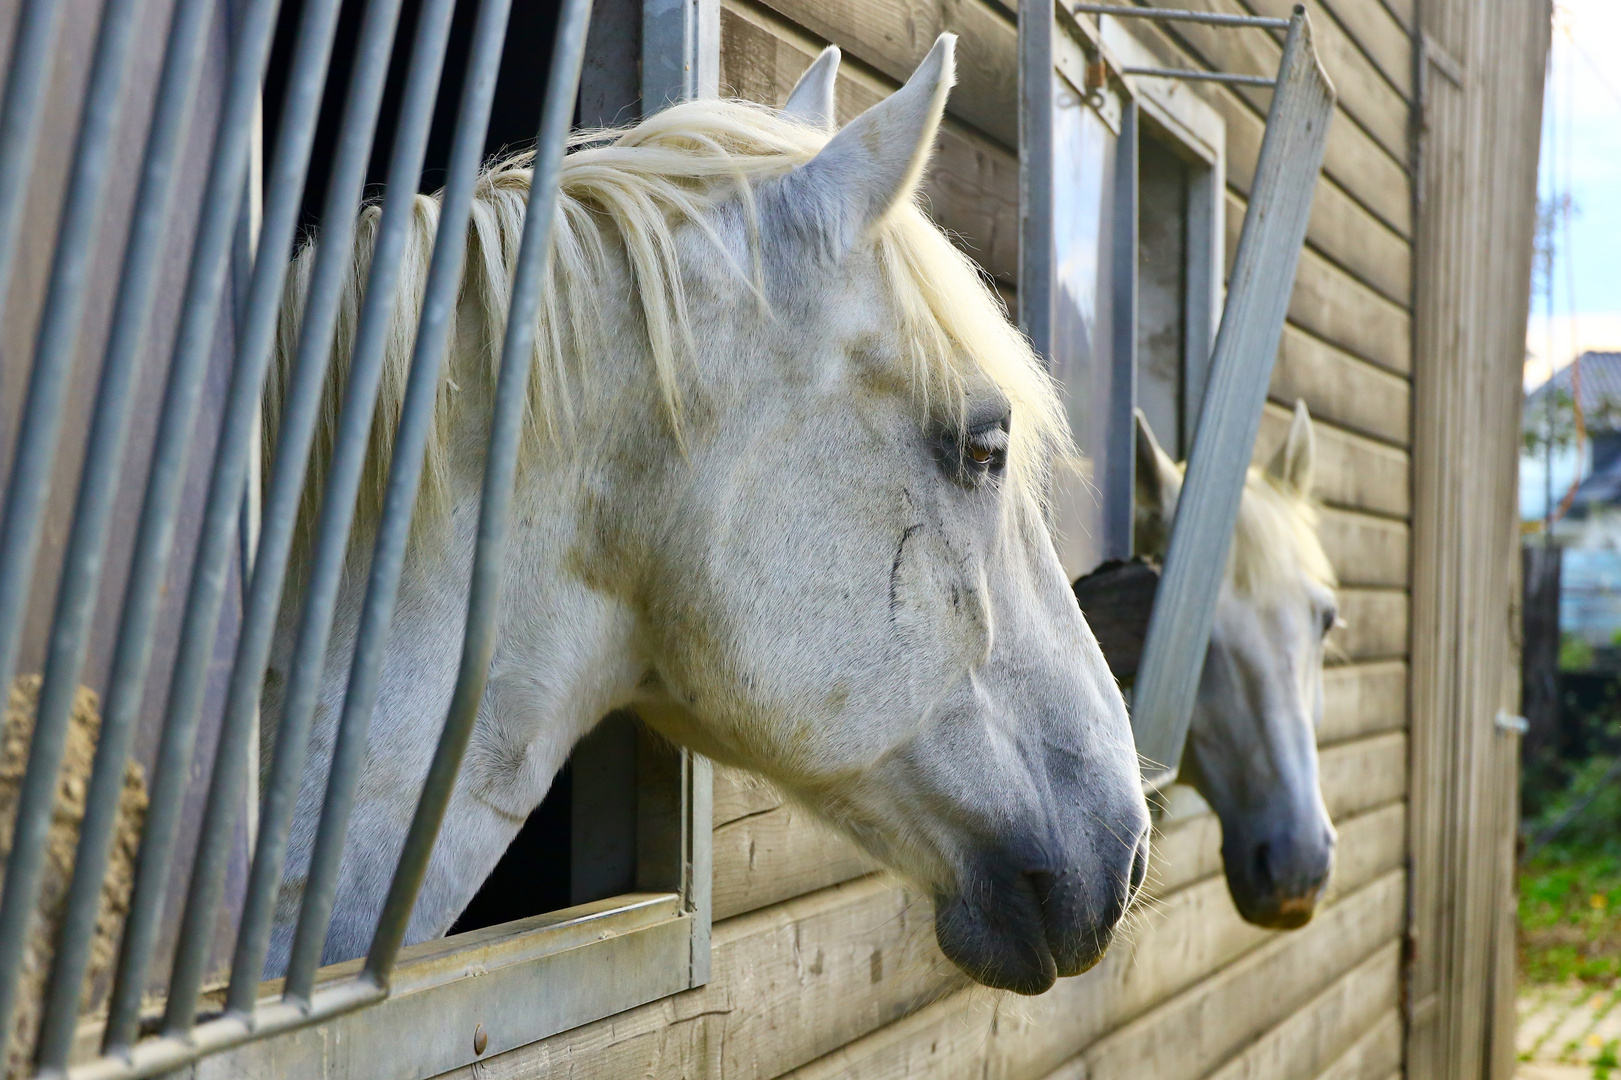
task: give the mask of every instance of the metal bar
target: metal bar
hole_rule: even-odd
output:
[[[688,929],[694,921],[677,893],[662,891],[626,894],[530,918],[481,933],[478,950],[489,978],[470,978],[443,942],[428,942],[404,953],[390,994],[364,978],[328,972],[308,1002],[260,998],[252,1016],[229,1012],[199,1023],[188,1038],[157,1037],[140,1042],[128,1056],[104,1057],[71,1068],[69,1080],[126,1080],[170,1073],[199,1058],[214,1058],[198,1072],[205,1075],[304,1078],[345,1076],[352,1080],[397,1080],[441,1075],[479,1060],[471,1039],[445,1038],[447,1032],[472,1031],[476,1021],[462,1023],[473,1012],[492,1034],[485,1062],[506,1048],[520,1046],[685,988]],[[582,985],[584,972],[601,967],[647,972],[630,993],[610,979]],[[314,1037],[298,1034],[316,1024],[325,1029]],[[572,988],[569,994],[546,994],[558,985]]]
[[[104,1056],[69,1071],[69,1080],[135,1080],[166,1075],[200,1059],[249,1042],[317,1024],[376,1003],[386,997],[386,991],[361,977],[321,987],[309,1003],[299,1005],[276,1003],[258,1008],[251,1017],[231,1012],[197,1026],[186,1035],[170,1035],[144,1040],[124,1053]]]
[[[538,135],[524,233],[514,274],[483,485],[462,659],[449,713],[412,822],[367,959],[365,973],[381,985],[388,985],[482,699],[494,642],[518,450],[528,409],[528,388],[541,289],[545,277],[559,177],[581,72],[591,0],[565,0],[560,15]]]
[[[650,115],[672,104],[691,99],[717,96],[719,83],[720,0],[642,0],[641,55],[641,102],[643,115]]]
[[[1018,298],[1020,326],[1050,372],[1054,364],[1054,329],[1053,296],[1057,262],[1054,234],[1054,130],[1055,30],[1053,13],[1041,5],[1020,4],[1018,18],[1020,121],[1019,143],[1020,211],[1019,259],[1020,263]]]
[[[180,0],[174,11],[106,351],[64,570],[40,710],[44,723],[61,723],[72,699],[86,651],[86,632],[94,611],[107,544],[110,518],[135,398],[132,390],[146,338],[175,190],[179,160],[190,123],[213,4],[210,0]],[[125,710],[101,729],[70,889],[58,937],[38,1050],[41,1069],[65,1069],[78,1016],[79,998],[101,900],[102,886],[133,733],[132,710]]]
[[[6,83],[4,103],[0,108],[0,309],[7,299],[17,246],[16,242],[26,200],[36,151],[44,98],[56,50],[54,45],[61,14],[66,5],[62,0],[25,0],[18,15]]]
[[[1181,9],[1166,9],[1090,3],[1076,3],[1069,6],[1071,11],[1078,14],[1110,15],[1120,17],[1132,17],[1163,21],[1178,21],[1230,27],[1255,27],[1271,29],[1289,29],[1292,21],[1288,19],[1203,12]]]
[[[307,754],[311,723],[319,696],[339,588],[343,578],[357,497],[367,456],[387,343],[399,297],[400,269],[416,216],[415,204],[456,0],[428,0],[420,11],[388,174],[385,199],[376,236],[335,437],[296,643],[286,683],[268,785],[261,806],[256,847],[232,963],[226,1010],[251,1012],[264,966],[288,847],[288,840]]]
[[[287,255],[293,241],[339,6],[338,0],[311,0],[303,9],[268,189],[270,193],[244,322],[241,328],[180,635],[180,650],[172,676],[129,913],[126,918],[104,1043],[107,1053],[124,1052],[136,1037],[145,982],[170,884],[169,878],[202,697],[215,647],[214,635],[238,521],[243,475],[257,428],[260,392],[280,310]],[[223,299],[225,273],[246,180],[255,114],[280,0],[252,0],[237,40],[183,309],[122,617],[109,697],[109,719],[132,725],[140,707],[155,615],[168,559],[200,393]]]
[[[1179,79],[1189,81],[1200,81],[1239,85],[1245,85],[1274,88],[1277,80],[1269,77],[1204,71],[1185,69],[1172,69],[1149,67],[1123,67],[1120,72],[1127,75]]]
[[[1277,90],[1273,98],[1211,366],[1211,372],[1135,686],[1132,718],[1138,749],[1152,784],[1165,784],[1176,777],[1202,669],[1247,472],[1281,335],[1335,102],[1334,89],[1317,60],[1307,16],[1298,6],[1284,45]]]
[[[164,1034],[181,1036],[193,1026],[233,838],[244,799],[248,764],[266,664],[271,644],[337,321],[344,279],[352,265],[354,232],[391,55],[401,0],[373,0],[365,6],[323,211],[324,238],[317,250],[292,378],[286,392],[273,473],[262,517],[262,530],[236,648],[197,852],[182,918],[164,1018]],[[237,467],[229,488],[227,536],[234,536],[245,470]],[[220,578],[229,551],[220,552]],[[275,257],[267,247],[259,258]]]
[[[341,857],[367,740],[423,467],[451,325],[460,292],[467,250],[467,233],[512,0],[482,0],[475,24],[440,211],[439,223],[390,470],[384,505],[373,552],[366,594],[322,809],[286,975],[285,998],[309,1002],[329,926]]]
[[[13,677],[46,507],[67,389],[71,382],[84,302],[99,229],[100,213],[121,107],[131,42],[141,0],[109,0],[102,15],[71,168],[66,184],[46,297],[37,333],[33,365],[0,526],[0,693],[8,690]],[[21,790],[0,905],[0,1031],[10,1031],[18,979],[43,879],[45,849],[78,674],[71,643],[53,642]],[[79,598],[68,594],[68,606]]]
[[[1139,155],[1140,122],[1137,102],[1128,96],[1123,103],[1119,134],[1116,141],[1111,249],[1099,257],[1111,259],[1109,364],[1111,368],[1104,426],[1107,443],[1104,459],[1101,538],[1104,559],[1130,559],[1133,555],[1135,454],[1134,410],[1137,397],[1137,337],[1139,233]]]

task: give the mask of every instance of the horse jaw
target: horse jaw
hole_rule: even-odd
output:
[[[1337,837],[1320,790],[1315,724],[1321,701],[1321,643],[1310,634],[1291,603],[1277,606],[1234,597],[1225,589],[1196,701],[1186,757],[1186,777],[1213,807],[1222,823],[1222,854],[1229,892],[1241,916],[1253,924],[1275,929],[1295,929],[1309,922],[1330,881]]]

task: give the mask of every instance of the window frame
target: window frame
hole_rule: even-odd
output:
[[[1226,130],[1222,114],[1184,83],[1166,79],[1124,76],[1136,95],[1139,137],[1145,131],[1170,148],[1190,166],[1184,260],[1186,279],[1183,316],[1184,336],[1182,353],[1184,446],[1191,446],[1203,399],[1223,303],[1225,263]],[[1115,58],[1116,66],[1153,67],[1160,61],[1118,18],[1099,16],[1101,47]]]
[[[1100,16],[1101,27],[1056,5],[1049,19],[1041,5],[1020,5],[1021,244],[1019,290],[1019,322],[1050,369],[1055,362],[1055,300],[1058,256],[1053,217],[1059,181],[1055,169],[1053,97],[1060,78],[1093,97],[1093,107],[1117,135],[1111,251],[1110,399],[1104,408],[1093,411],[1105,424],[1106,462],[1103,474],[1090,479],[1101,501],[1100,562],[1133,555],[1134,411],[1137,402],[1138,244],[1139,143],[1145,131],[1191,165],[1187,200],[1182,409],[1190,445],[1201,406],[1223,302],[1225,259],[1226,132],[1221,113],[1184,84],[1169,80],[1123,75],[1127,67],[1153,67],[1158,59],[1116,18]],[[1056,512],[1062,513],[1065,493],[1055,491]],[[1092,568],[1066,567],[1083,574]]]

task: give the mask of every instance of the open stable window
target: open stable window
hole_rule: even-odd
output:
[[[1138,122],[1136,400],[1163,446],[1180,460],[1188,455],[1200,412],[1220,313],[1224,239],[1225,125],[1219,113],[1188,84],[1161,78],[1132,77]],[[1151,67],[1156,60],[1117,18],[1100,16],[1101,45],[1126,66]]]
[[[1219,113],[1185,86],[1123,76],[1120,69],[1143,60],[1144,47],[1107,17],[1102,28],[1059,9],[1051,21],[1021,7],[1023,186],[1020,310],[1022,323],[1062,388],[1079,459],[1054,476],[1052,523],[1061,563],[1072,579],[1132,552],[1133,409],[1142,408],[1163,444],[1185,455],[1199,411],[1220,305],[1224,128]]]

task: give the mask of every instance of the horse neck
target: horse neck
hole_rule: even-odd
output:
[[[495,744],[527,748],[528,761],[519,773],[497,755],[472,754],[468,769],[515,812],[528,812],[523,800],[540,797],[571,745],[603,715],[632,697],[641,672],[635,652],[633,606],[625,587],[631,568],[607,565],[598,555],[615,509],[635,500],[624,494],[624,475],[653,424],[630,422],[638,413],[659,408],[649,364],[632,345],[588,357],[564,356],[561,369],[581,375],[569,383],[577,398],[570,409],[552,408],[553,417],[571,417],[549,432],[527,433],[513,498],[501,603],[501,622],[481,724],[497,733]],[[476,541],[490,411],[494,404],[490,377],[474,378],[473,365],[488,364],[489,332],[464,305],[451,370],[459,390],[446,435],[449,499],[443,517],[426,529],[403,587],[395,637],[415,642],[425,654],[454,655],[460,644],[464,592]],[[611,342],[646,342],[636,328],[609,326]],[[604,315],[625,321],[622,311]],[[556,362],[542,354],[536,363]]]

